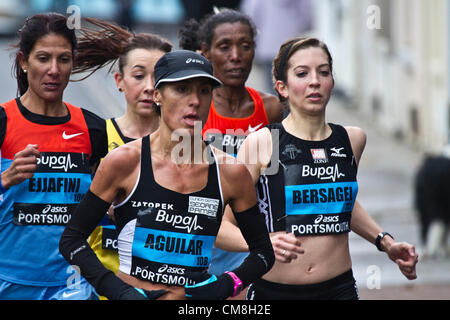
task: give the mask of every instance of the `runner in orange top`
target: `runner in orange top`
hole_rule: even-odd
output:
[[[252,99],[254,106],[254,111],[250,116],[238,118],[223,116],[217,112],[213,102],[212,102],[207,121],[203,128],[202,133],[206,140],[212,142],[214,146],[223,150],[230,154],[236,155],[238,149],[247,135],[263,127],[269,123],[263,100],[259,92],[252,88],[246,87],[248,93]]]

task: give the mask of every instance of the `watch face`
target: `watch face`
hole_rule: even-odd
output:
[[[377,237],[375,241],[375,244],[377,248],[379,251],[383,251],[383,249],[381,247],[381,240],[387,235],[389,235],[392,239],[393,237],[387,232],[380,232]]]

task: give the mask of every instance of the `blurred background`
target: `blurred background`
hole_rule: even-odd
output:
[[[43,11],[56,11],[70,16],[78,14],[82,17],[96,17],[115,22],[138,32],[153,32],[165,36],[178,48],[178,30],[183,21],[193,17],[198,19],[212,11],[213,6],[234,8],[244,11],[252,17],[258,29],[256,54],[248,85],[262,91],[273,92],[269,75],[272,60],[282,42],[293,36],[312,35],[327,43],[334,58],[334,74],[336,86],[327,110],[327,121],[358,126],[367,131],[368,141],[358,172],[360,187],[358,199],[376,221],[399,241],[406,241],[415,245],[419,254],[418,279],[410,282],[403,277],[394,263],[371,244],[351,232],[350,239],[353,268],[361,299],[450,299],[450,241],[448,235],[450,216],[450,162],[449,158],[450,114],[450,2],[446,0],[289,0],[98,0],[0,0],[0,68],[4,76],[0,78],[0,101],[5,102],[16,96],[17,88],[12,69],[14,51],[10,47],[15,41],[15,34],[27,16]],[[113,76],[102,70],[86,80],[69,84],[63,99],[73,104],[84,107],[104,117],[120,116],[124,111],[125,101],[115,86]]]

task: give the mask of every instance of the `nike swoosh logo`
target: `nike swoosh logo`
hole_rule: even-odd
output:
[[[84,132],[72,134],[66,134],[65,130],[62,135],[63,139],[67,140],[70,139],[71,139],[77,136],[84,134]]]
[[[257,131],[263,124],[264,123],[259,123],[261,124],[256,125],[258,126],[252,127],[249,123],[248,128],[249,133],[251,133]]]
[[[74,291],[76,292],[66,293],[68,292],[63,292],[62,297],[65,299],[75,295],[79,293],[78,291]]]

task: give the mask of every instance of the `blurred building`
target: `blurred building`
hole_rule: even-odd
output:
[[[348,97],[349,112],[354,110],[362,113],[381,130],[404,141],[418,150],[425,152],[440,153],[449,142],[450,130],[450,1],[446,0],[313,0],[313,31],[309,32],[323,40],[329,45],[335,61],[336,92]],[[117,18],[117,14],[121,12],[118,0],[0,0],[0,35],[14,34],[27,15],[38,12],[54,10],[64,13],[67,5],[79,5],[82,17],[91,16],[109,20]],[[183,6],[183,0],[126,0],[133,4],[130,10],[134,23],[142,25],[152,24],[151,28],[145,25],[145,30],[166,35],[176,43],[178,26],[187,15]],[[290,2],[286,0],[272,0],[279,5]],[[288,23],[281,21],[278,28],[286,27]],[[220,0],[207,0],[212,3]],[[298,18],[302,16],[299,11]]]
[[[27,8],[28,2],[27,0],[0,0],[0,37],[5,36],[10,36],[16,34],[19,27],[20,27],[29,11]]]
[[[337,89],[349,98],[349,105],[365,115],[382,130],[406,142],[421,151],[440,153],[445,145],[449,143],[450,127],[449,105],[450,77],[450,3],[446,0],[316,0],[315,5],[315,24],[314,35],[325,41],[329,46],[335,60],[335,75]]]

